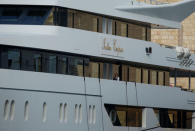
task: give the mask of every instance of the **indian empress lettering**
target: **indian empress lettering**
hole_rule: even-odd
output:
[[[124,52],[124,49],[119,46],[116,39],[110,39],[104,38],[103,41],[102,52],[103,50],[102,54],[104,55],[119,56],[121,55],[119,54]]]

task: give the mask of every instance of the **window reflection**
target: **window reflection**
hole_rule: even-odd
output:
[[[149,73],[148,75],[148,69],[142,69],[142,83],[147,84],[148,84],[149,78],[148,77]]]
[[[136,82],[136,68],[134,67],[129,67],[129,81],[132,82]]]
[[[20,68],[20,51],[16,49],[8,49],[8,69],[14,69],[19,70]]]
[[[134,127],[141,127],[142,125],[142,109],[138,108],[128,108],[127,122],[128,120],[127,126]]]
[[[34,63],[34,71],[39,72],[43,71],[42,70],[42,58],[41,54],[37,54],[39,53],[33,55]]]
[[[141,127],[142,125],[142,108],[134,107],[123,106],[111,105],[106,104],[105,106],[106,110],[109,115],[110,119],[111,120],[113,125],[116,126],[120,126],[137,127]],[[112,117],[115,116],[114,118]],[[115,121],[112,120],[114,119]],[[116,115],[113,115],[114,114]]]
[[[60,55],[62,56],[58,56],[58,73],[61,74],[67,74],[67,68],[68,60],[66,56]]]
[[[158,119],[161,127],[166,128],[177,128],[188,129],[192,129],[192,112],[189,111],[179,110],[162,109],[161,109],[154,109],[154,113],[155,112]]]
[[[47,7],[41,6],[43,7],[35,6],[30,6],[26,7],[22,6],[1,6],[0,9],[0,24],[25,24],[40,25],[44,24],[44,22],[51,8],[52,7]]]
[[[35,51],[25,50],[23,50],[22,53],[22,64],[21,66],[22,70],[32,71],[41,72],[42,63],[41,62],[41,54]]]
[[[170,86],[170,73],[167,71],[166,70],[164,74],[165,80],[165,84],[166,86]]]
[[[5,48],[2,46],[0,46],[0,52],[1,50],[0,54],[1,56],[0,57],[1,63],[0,61],[1,66],[0,64],[1,68],[8,68],[8,59],[7,61],[8,56],[8,52],[7,48]]]
[[[57,63],[57,59],[56,55],[47,53],[44,55],[44,66],[43,64],[44,68],[44,71],[50,73],[56,73],[57,65],[56,67]]]
[[[157,85],[157,74],[156,70],[150,70],[150,84]]]
[[[82,29],[90,31],[99,32],[101,28],[99,25],[100,19],[103,19],[98,16],[92,15],[87,13],[76,11],[73,12],[72,10],[69,15],[69,18],[73,19],[68,22],[70,22],[69,25],[73,25],[71,26],[78,29]],[[73,18],[74,16],[74,20]]]
[[[114,25],[115,23],[114,27],[113,34],[120,36],[122,36],[126,37],[127,35],[127,23],[119,21],[114,21]]]
[[[68,68],[68,72],[70,75],[83,76],[83,59],[82,58],[70,57],[69,58],[68,64],[69,62]]]
[[[146,35],[147,31],[146,33],[146,27],[138,25],[132,24],[128,24],[128,37],[142,40],[146,40],[147,38],[146,39]]]
[[[127,126],[127,111],[119,111],[121,110],[117,111],[117,115],[120,122],[121,126]]]
[[[191,79],[193,79],[194,75],[195,74],[189,71],[182,70],[176,69],[173,70],[171,70],[170,73],[170,82],[173,87],[176,87],[174,86],[181,88],[183,90],[191,90],[192,85],[191,81],[192,83]]]
[[[150,40],[151,29],[145,25],[142,25],[138,23],[135,24],[131,22],[125,22],[121,19],[111,18],[104,16],[87,12],[64,8],[60,7],[42,6],[11,6],[1,5],[0,16],[0,24],[18,24],[45,25],[54,25],[73,28],[81,29],[89,31],[97,32],[101,32],[120,36],[133,38],[143,40]]]
[[[53,13],[54,15],[54,23],[55,25],[67,27],[67,9],[63,8],[62,8],[58,7],[60,8],[55,8]]]
[[[49,13],[48,17],[45,22],[44,24],[47,25],[54,25],[55,24],[54,21],[54,8],[52,8]]]
[[[128,66],[126,65],[122,65],[122,73],[121,71],[122,74],[118,76],[121,76],[121,80],[124,81],[128,81]],[[119,69],[120,69],[120,68],[119,67]],[[119,74],[120,74],[120,73],[119,72]]]
[[[102,63],[100,63],[100,78],[114,80],[118,80],[122,79],[120,78],[119,69],[120,66],[116,64]]]
[[[152,70],[152,67],[141,67],[134,65],[123,64],[115,61],[111,61],[101,62],[97,60],[93,61],[95,58],[87,58],[78,57],[71,55],[59,53],[53,53],[48,51],[23,48],[6,46],[0,46],[0,64],[1,68],[12,69],[20,70],[20,68],[23,70],[41,72],[41,71],[51,73],[67,74],[72,75],[89,77],[105,79],[132,82],[148,84],[169,86],[170,84],[176,85],[172,83],[175,82],[174,77],[174,72],[165,71],[162,69],[157,70],[157,69]],[[176,78],[177,86],[179,86],[186,90],[189,89],[191,79],[189,79],[189,72],[179,71]],[[195,75],[192,73],[193,77]],[[171,75],[171,80],[170,78]]]
[[[158,85],[164,85],[164,72],[160,71],[158,73]]]
[[[141,68],[136,68],[136,81],[137,83],[141,83]]]
[[[89,62],[89,60],[85,60],[85,76],[88,77],[99,78],[99,63],[95,62]]]

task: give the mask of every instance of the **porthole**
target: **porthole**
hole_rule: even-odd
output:
[[[42,119],[43,122],[46,122],[47,118],[47,105],[45,101],[43,104],[43,106]]]
[[[96,109],[94,104],[93,108],[92,113],[93,111],[92,115],[93,113],[92,119],[93,117],[93,124],[97,123],[96,122]]]
[[[88,119],[90,125],[92,122],[92,107],[93,106],[89,105],[89,111],[88,116],[89,118]]]
[[[67,114],[67,104],[65,102],[64,107],[64,122],[66,123],[68,118],[66,117],[68,117]]]
[[[6,100],[4,106],[4,119],[7,120],[8,120],[9,112],[9,100]]]
[[[79,123],[78,122],[79,117],[78,119],[79,116],[79,108],[77,104],[75,106],[75,123]]]
[[[82,121],[82,105],[80,103],[79,108],[79,123],[83,122]]]
[[[24,119],[25,121],[29,120],[29,102],[27,101],[25,102],[24,113]]]
[[[10,110],[10,120],[14,120],[15,114],[15,101],[13,100],[11,101]]]
[[[63,122],[63,105],[64,104],[60,103],[59,110],[59,121],[62,122]]]

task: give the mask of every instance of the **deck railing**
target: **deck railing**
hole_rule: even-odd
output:
[[[174,46],[163,44],[159,44],[160,46],[165,48],[176,49],[176,46]],[[195,54],[195,50],[189,49],[189,50],[191,54]]]
[[[168,0],[164,0],[162,3],[162,0],[136,0],[139,2],[143,2],[148,4],[157,5],[168,4],[169,3]]]

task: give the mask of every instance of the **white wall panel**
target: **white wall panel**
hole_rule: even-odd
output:
[[[125,105],[127,104],[127,100],[126,87],[126,83],[124,82],[109,80],[105,80],[101,79],[100,82],[101,86],[101,90],[103,102],[104,103],[114,104]]]

